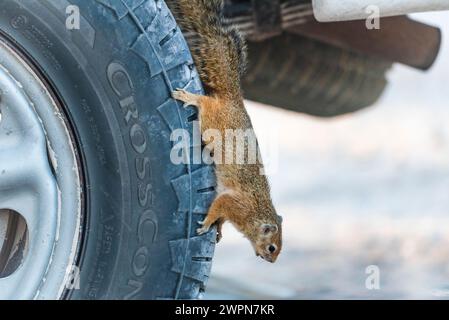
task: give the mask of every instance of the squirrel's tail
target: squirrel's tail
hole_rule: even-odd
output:
[[[246,49],[244,39],[235,28],[227,26],[224,22],[223,11],[223,0],[165,0],[176,18],[182,30],[185,34],[189,34],[188,38],[191,51],[197,68],[206,90],[210,93],[217,93],[231,95],[236,93],[240,95],[240,77],[244,71],[246,63]]]

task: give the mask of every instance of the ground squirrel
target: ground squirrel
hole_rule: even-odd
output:
[[[207,96],[193,94],[180,89],[173,92],[173,97],[189,105],[197,106],[199,113],[199,121],[202,133],[209,129],[217,129],[225,135],[226,129],[241,130],[252,129],[252,124],[244,106],[240,83],[240,77],[244,70],[245,63],[245,42],[236,29],[224,25],[222,14],[223,0],[166,0],[184,33],[194,34],[189,42],[190,48]],[[198,223],[203,226],[197,230],[199,235],[208,231],[212,224],[217,223],[217,243],[221,238],[221,228],[224,221],[229,221],[250,240],[257,255],[270,262],[275,262],[281,250],[282,240],[281,217],[277,215],[270,196],[270,189],[266,176],[261,173],[263,166],[261,160],[251,164],[215,163],[215,170],[217,178],[217,194],[204,221]],[[246,153],[251,150],[245,140],[244,148]],[[210,141],[203,139],[207,146]],[[215,157],[218,150],[213,150]],[[232,150],[234,156],[236,151]]]

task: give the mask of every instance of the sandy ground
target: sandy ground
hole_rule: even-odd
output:
[[[212,273],[205,299],[261,298],[302,299],[325,298],[409,298],[440,299],[449,297],[449,129],[449,119],[449,13],[417,14],[417,18],[440,26],[445,33],[443,49],[435,66],[426,73],[396,65],[389,75],[390,84],[384,96],[375,106],[358,113],[329,120],[318,119],[248,102],[248,108],[264,152],[278,155],[270,158],[272,172],[270,176],[275,204],[284,219],[284,249],[277,263],[270,264],[256,258],[249,243],[229,225],[225,225],[223,241],[217,246]],[[371,264],[380,268],[380,290],[368,290],[365,285],[366,269]]]

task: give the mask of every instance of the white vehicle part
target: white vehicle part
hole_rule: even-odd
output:
[[[364,19],[371,18],[378,13],[380,17],[394,16],[420,12],[449,10],[449,0],[313,0],[313,9],[315,17],[319,22],[324,22],[343,21]]]

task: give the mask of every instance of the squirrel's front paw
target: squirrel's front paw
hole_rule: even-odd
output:
[[[198,235],[200,235],[204,234],[208,232],[210,228],[209,226],[204,226],[201,228],[199,228],[196,230]]]
[[[199,97],[201,96],[185,91],[187,90],[181,89],[176,89],[176,90],[172,92],[172,97],[177,100],[184,102],[186,107],[186,105],[199,106]]]

